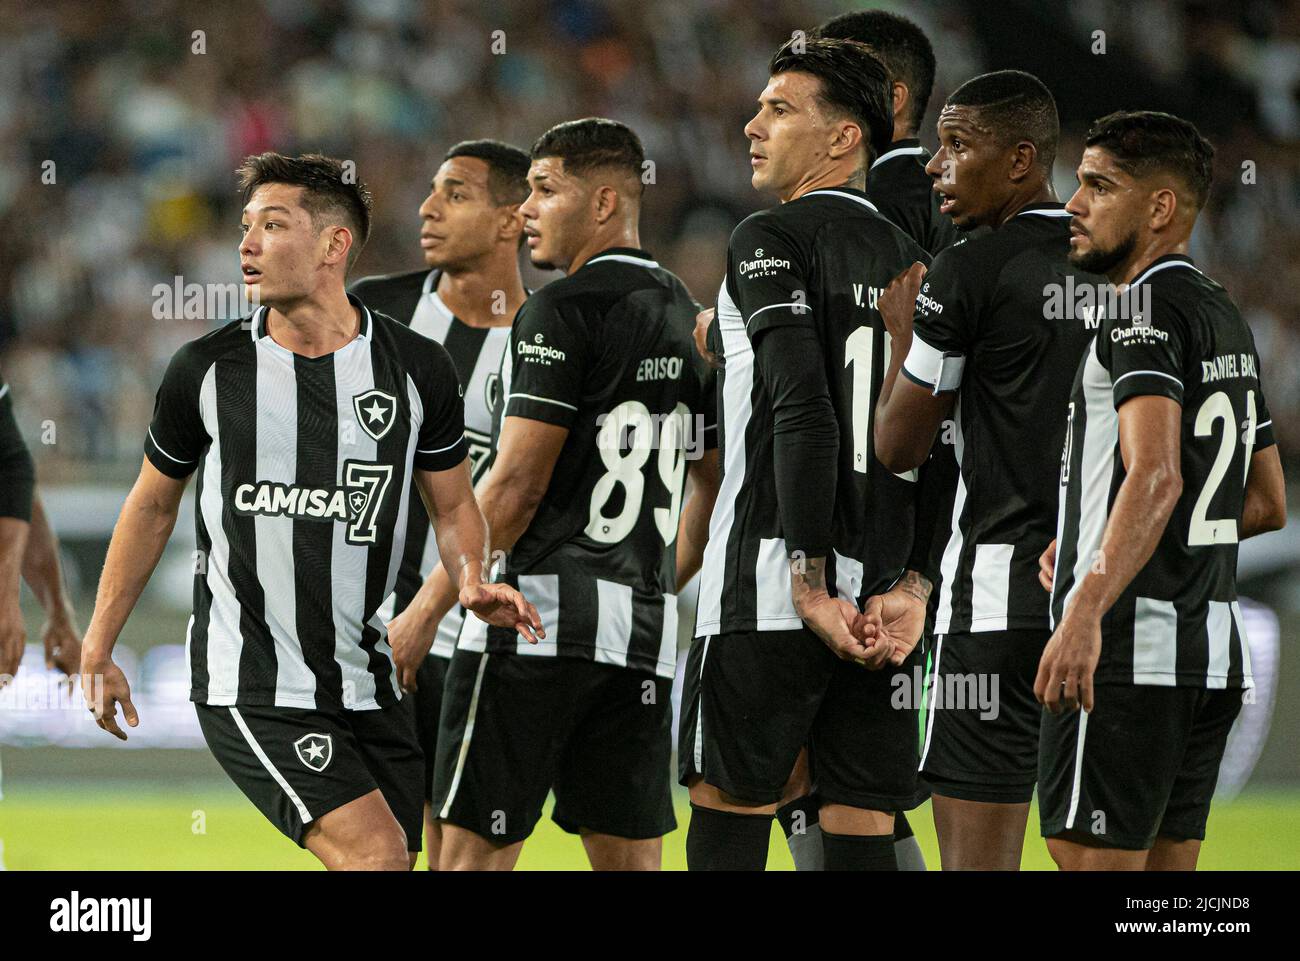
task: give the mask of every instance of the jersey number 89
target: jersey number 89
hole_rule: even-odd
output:
[[[685,468],[684,438],[689,409],[680,402],[672,412],[656,419],[642,402],[630,400],[620,404],[605,416],[597,436],[597,447],[606,472],[598,480],[593,490],[586,533],[592,540],[606,544],[618,543],[632,531],[641,513],[646,481],[643,471],[658,440],[657,472],[671,499],[669,508],[654,508],[654,520],[665,544],[671,544],[676,537]],[[623,507],[615,517],[606,517],[603,512],[619,486],[624,490]],[[623,438],[630,429],[631,435],[627,450],[623,450]],[[661,420],[659,431],[655,430],[655,419]]]

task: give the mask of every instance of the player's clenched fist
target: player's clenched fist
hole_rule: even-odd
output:
[[[912,331],[912,321],[915,304],[922,282],[927,270],[924,264],[916,262],[892,280],[881,294],[878,301],[878,308],[889,334],[896,339],[902,338],[910,340]]]
[[[459,603],[489,625],[514,628],[528,641],[535,644],[546,635],[537,610],[519,591],[504,583],[469,584],[460,590]]]
[[[707,344],[708,331],[715,318],[715,308],[709,307],[697,313],[693,334],[696,347],[699,354],[715,369],[719,369],[723,366],[724,358],[710,350]]]

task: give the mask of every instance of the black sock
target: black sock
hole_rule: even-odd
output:
[[[692,812],[686,842],[688,871],[710,870],[765,871],[770,835],[771,814],[750,815],[714,810],[691,803]]]
[[[894,841],[900,841],[914,836],[913,832],[906,818],[905,813],[900,811],[895,814],[895,822]]]
[[[777,810],[776,817],[787,840],[792,836],[797,826],[802,828],[801,834],[806,832],[809,827],[818,823],[819,817],[820,801],[814,794],[809,794],[792,801]],[[799,812],[802,812],[802,819],[799,818]],[[801,824],[795,823],[801,820]]]
[[[830,871],[898,871],[898,866],[894,848],[893,835],[863,836],[831,834],[823,828],[822,835],[825,858],[825,870]]]

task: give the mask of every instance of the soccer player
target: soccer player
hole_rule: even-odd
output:
[[[517,260],[523,237],[519,206],[527,194],[528,153],[493,139],[461,142],[448,150],[419,209],[422,222],[420,240],[427,269],[357,281],[350,289],[362,302],[444,345],[453,360],[462,386],[472,482],[478,483],[487,472],[492,453],[492,417],[500,390],[500,368],[512,318],[526,296]],[[409,692],[425,764],[425,839],[428,868],[438,869],[441,830],[429,807],[443,684],[464,616],[458,604],[439,621],[427,621],[424,612],[407,606],[438,560],[437,541],[424,510],[417,485],[412,485],[408,510],[408,530],[395,590],[380,607],[379,616],[388,623],[389,641],[396,653],[406,630],[436,636],[429,655],[410,665],[395,658],[399,681]]]
[[[112,649],[170,534],[187,478],[197,471],[195,608],[187,633],[195,705],[207,744],[233,781],[278,828],[333,869],[408,869],[421,842],[423,764],[410,713],[399,708],[400,694],[378,607],[392,591],[404,547],[412,477],[420,488],[445,562],[456,575],[462,605],[531,639],[542,631],[535,610],[507,584],[483,584],[487,532],[471,487],[458,376],[446,349],[347,295],[344,281],[370,230],[370,193],[339,160],[313,155],[294,158],[268,153],[247,159],[240,170],[244,204],[239,252],[243,279],[261,303],[253,313],[183,346],[172,359],[158,393],[141,472],[113,532],[83,653],[82,686],[100,727],[125,740],[115,713],[120,702],[128,727],[139,723],[126,678],[111,658]]]
[[[764,869],[772,814],[802,777],[792,775],[808,747],[810,775],[820,801],[820,829],[826,869],[896,869],[893,813],[915,804],[917,750],[915,701],[896,710],[887,664],[904,664],[921,633],[929,584],[904,566],[912,546],[915,479],[893,475],[876,460],[870,441],[873,404],[887,361],[885,330],[875,306],[878,294],[902,266],[928,257],[903,231],[881,216],[863,193],[871,160],[887,148],[893,126],[887,72],[863,44],[812,38],[800,49],[789,42],[774,55],[758,113],[747,125],[754,188],[775,193],[782,204],[747,218],[733,232],[715,328],[725,360],[721,381],[723,476],[705,553],[694,642],[688,660],[679,752],[680,780],[690,788],[693,811],[686,848],[691,869]],[[854,632],[861,602],[883,597],[883,631],[865,640]]]
[[[6,685],[18,671],[24,653],[26,637],[20,603],[20,578],[27,582],[47,616],[42,632],[46,668],[56,668],[75,678],[80,662],[80,637],[61,568],[58,543],[36,489],[34,465],[17,424],[9,385],[0,377],[0,688]]]
[[[1068,264],[1068,215],[1056,200],[1050,177],[1059,131],[1055,102],[1043,83],[1021,71],[1000,71],[970,79],[948,98],[937,121],[940,147],[927,167],[943,200],[940,210],[962,228],[997,228],[940,253],[929,272],[916,264],[885,291],[882,307],[894,349],[875,417],[877,455],[893,471],[907,470],[925,461],[943,419],[953,417],[960,474],[941,568],[933,678],[920,771],[931,789],[943,869],[1019,869],[1028,809],[1035,781],[1040,708],[1033,696],[1033,678],[1050,629],[1037,576],[1037,559],[1053,536],[1059,449],[1065,429],[1053,413],[1065,407],[1073,374],[1091,333],[1084,318],[1050,319],[1047,292],[1099,280]]]
[[[1261,383],[1260,360],[1249,328],[1223,288],[1196,268],[1188,255],[1189,239],[1210,187],[1213,149],[1192,124],[1166,113],[1114,112],[1092,124],[1078,171],[1080,187],[1071,199],[1071,262],[1107,276],[1125,295],[1119,310],[1107,308],[1074,380],[1060,483],[1059,535],[1042,562],[1052,581],[1053,634],[1043,654],[1034,689],[1044,706],[1039,779],[1041,830],[1060,869],[1195,870],[1228,733],[1252,684],[1250,654],[1235,587],[1239,540],[1284,527],[1286,510],[1283,472]]]
[[[541,136],[531,149],[530,194],[521,208],[531,261],[567,274],[530,296],[514,319],[503,375],[504,401],[496,459],[479,491],[495,551],[505,552],[498,574],[536,599],[550,632],[543,645],[517,644],[513,633],[467,620],[447,675],[435,768],[434,807],[443,822],[442,869],[510,869],[538,820],[548,791],[555,790],[554,821],[581,839],[595,869],[658,869],[662,836],[675,826],[671,800],[671,683],[676,669],[677,585],[697,567],[702,524],[716,488],[716,454],[705,452],[713,437],[711,377],[690,342],[697,306],[679,280],[638,246],[644,155],[638,136],[621,122],[590,118],[558,125]],[[415,601],[439,613],[450,607],[443,569],[437,566]],[[696,494],[682,504],[688,463]]]

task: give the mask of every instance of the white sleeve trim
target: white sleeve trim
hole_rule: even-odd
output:
[[[577,411],[577,407],[571,404],[549,398],[523,393],[512,393],[507,396],[507,401],[517,398],[528,399],[560,406],[570,410]]]
[[[783,307],[800,308],[805,311],[812,309],[806,303],[800,302],[789,302],[787,303],[775,304],[766,306],[754,312],[746,322],[746,326],[759,314],[767,310]]]
[[[183,460],[175,457],[162,448],[153,435],[150,426],[147,431],[149,437],[158,451],[171,460],[179,464],[192,464],[197,463],[197,460]]]
[[[912,344],[903,365],[908,374],[913,378],[931,387],[934,394],[955,390],[961,385],[966,357],[957,352],[944,352],[927,343],[920,337],[914,334]]]
[[[1137,371],[1131,371],[1114,380],[1112,384],[1112,389],[1116,386],[1123,380],[1128,377],[1139,375],[1152,375],[1166,378],[1173,381],[1178,384],[1181,389],[1184,385],[1180,379],[1169,374],[1158,371],[1150,370],[1139,370]]]
[[[431,454],[443,452],[455,448],[464,439],[463,437],[450,444],[440,448],[434,449],[421,449],[417,448],[417,453],[426,454]]]

